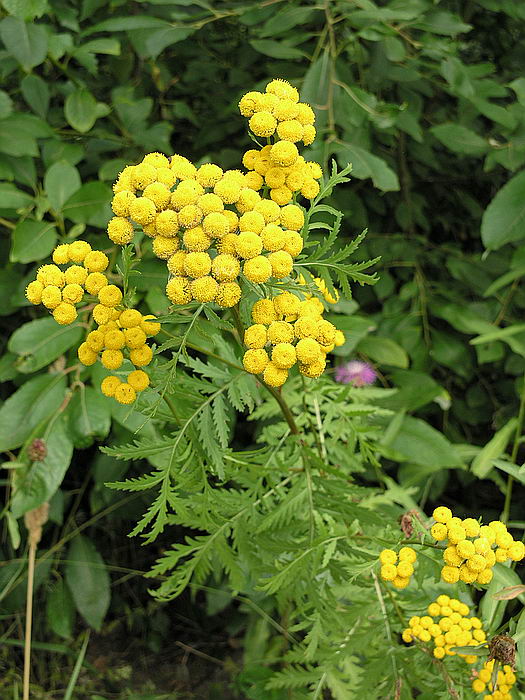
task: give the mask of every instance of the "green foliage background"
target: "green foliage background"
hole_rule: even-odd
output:
[[[353,164],[352,181],[334,193],[332,204],[345,213],[342,232],[348,240],[366,226],[370,231],[360,250],[362,259],[381,256],[378,284],[354,289],[354,299],[338,306],[349,341],[338,351],[342,358],[358,355],[377,364],[384,386],[399,389],[378,402],[397,414],[384,442],[384,474],[400,486],[402,504],[457,503],[460,510],[496,518],[503,507],[507,472],[516,476],[519,502],[524,478],[505,451],[515,429],[525,358],[524,292],[521,283],[525,270],[525,92],[523,36],[525,8],[511,0],[370,0],[311,2],[168,2],[2,0],[0,67],[0,224],[2,228],[0,282],[2,333],[0,447],[12,467],[24,462],[24,447],[34,436],[45,436],[49,453],[39,472],[6,513],[0,573],[1,613],[9,626],[3,641],[16,637],[14,623],[23,609],[25,573],[13,546],[21,536],[16,518],[45,498],[51,498],[51,533],[45,561],[39,568],[40,597],[49,614],[40,623],[41,639],[70,640],[83,626],[74,627],[75,608],[94,629],[100,629],[110,603],[110,580],[100,554],[110,566],[128,566],[131,546],[123,538],[149,503],[141,495],[124,498],[102,484],[120,480],[128,467],[94,448],[97,441],[130,442],[143,417],[109,404],[90,386],[68,384],[63,356],[73,357],[83,330],[78,326],[61,328],[26,302],[23,289],[58,241],[69,241],[81,235],[98,247],[109,248],[104,229],[110,214],[111,183],[121,168],[149,151],[178,152],[197,162],[210,160],[224,167],[238,167],[241,153],[251,145],[236,106],[241,94],[275,76],[289,79],[316,110],[319,137],[307,156],[322,163]],[[149,601],[143,584],[137,584],[141,603],[132,614],[131,592],[113,592],[112,619],[127,614],[129,628],[143,631],[152,649],[168,636],[161,606],[148,622]],[[166,312],[163,265],[147,253],[136,282],[138,302],[155,315]],[[248,657],[257,658],[257,615],[250,621],[245,640]],[[208,613],[224,608],[215,594],[207,599]],[[141,436],[160,439],[155,427],[146,426]],[[510,518],[523,527],[523,517],[518,506]],[[139,554],[146,571],[155,555]],[[236,612],[237,633],[245,618]],[[376,484],[373,470],[363,478]]]

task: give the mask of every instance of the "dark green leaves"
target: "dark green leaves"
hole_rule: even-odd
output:
[[[77,89],[68,96],[65,102],[64,113],[69,124],[76,130],[82,133],[89,131],[94,124],[97,118],[97,102],[91,93],[85,89]]]
[[[104,562],[91,540],[82,535],[78,535],[73,541],[67,553],[66,576],[66,581],[77,609],[87,623],[96,630],[100,630],[104,618],[108,609],[110,601],[110,579]]]
[[[32,378],[10,396],[0,408],[0,452],[16,448],[22,445],[35,427],[41,425],[45,428],[45,423],[60,406],[63,400],[66,387],[66,380],[64,376],[47,374]]]
[[[461,466],[462,462],[459,455],[447,439],[440,433],[422,420],[405,416],[395,436],[388,442],[389,446],[405,457],[406,461],[435,469]]]
[[[111,215],[109,208],[112,193],[110,188],[105,184],[101,182],[91,182],[83,185],[66,201],[62,208],[64,216],[76,223],[87,223],[104,228]]]
[[[305,53],[296,48],[274,40],[266,39],[259,39],[257,40],[252,40],[250,43],[258,52],[270,57],[278,59],[288,59],[303,58]]]
[[[33,67],[37,66],[43,62],[47,53],[48,41],[47,34],[43,26],[37,24],[24,22],[21,18],[11,16],[3,19],[0,23],[0,37],[4,43],[8,51],[20,64],[25,71],[29,72]]]
[[[93,439],[102,438],[108,434],[111,423],[110,409],[108,399],[91,387],[82,385],[75,393],[68,410],[70,418],[70,432],[76,447],[85,447],[92,443]]]
[[[40,461],[33,462],[24,473],[17,478],[17,485],[11,504],[11,509],[14,517],[18,518],[26,512],[37,507],[51,498],[60,486],[70,464],[73,451],[73,445],[70,437],[66,415],[53,415],[45,429],[39,430],[37,437],[42,438],[46,446],[46,456]]]
[[[71,348],[78,345],[83,334],[83,329],[78,325],[72,325],[62,326],[56,323],[52,317],[35,320],[25,324],[13,333],[8,344],[9,350],[19,356],[16,365],[19,372],[28,373],[33,372],[44,367]]]
[[[336,151],[340,167],[345,167],[348,163],[352,163],[352,175],[359,179],[371,178],[376,187],[384,191],[392,191],[399,190],[399,182],[396,174],[385,161],[368,151],[356,145],[348,143],[344,143],[337,147]]]
[[[44,188],[51,206],[57,212],[61,210],[63,205],[81,186],[81,180],[77,168],[66,162],[56,162],[47,171],[44,180]]]
[[[21,88],[22,94],[26,102],[37,115],[45,119],[47,114],[50,98],[50,92],[47,83],[41,78],[33,73],[24,77],[21,83]]]
[[[451,151],[473,156],[481,156],[489,150],[489,145],[487,141],[470,129],[458,124],[449,123],[439,125],[432,128],[431,131],[436,138]]]
[[[57,237],[57,233],[53,224],[47,221],[37,221],[26,219],[18,224],[15,228],[12,235],[12,246],[10,256],[10,261],[15,262],[26,263],[46,258],[51,252],[55,245]]]
[[[498,192],[487,208],[483,216],[481,227],[481,237],[486,248],[496,250],[507,243],[519,240],[525,237],[525,170],[508,181]]]

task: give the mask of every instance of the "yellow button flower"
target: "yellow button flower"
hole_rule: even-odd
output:
[[[105,396],[110,397],[114,397],[116,390],[121,383],[121,380],[115,376],[111,375],[104,378],[101,383],[101,391]]]
[[[128,405],[132,403],[136,400],[136,391],[130,384],[126,383],[121,383],[116,389],[114,395],[115,400],[119,403],[124,405]]]
[[[250,349],[243,355],[243,365],[247,372],[254,374],[261,374],[269,363],[268,355],[264,349]]]

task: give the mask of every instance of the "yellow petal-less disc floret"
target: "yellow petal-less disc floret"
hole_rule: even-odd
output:
[[[271,274],[278,279],[282,279],[290,275],[293,268],[293,259],[291,255],[283,250],[279,251],[268,254],[268,260],[271,266]]]
[[[120,368],[123,362],[124,358],[122,352],[118,350],[107,349],[102,352],[101,357],[101,361],[104,367],[111,370],[116,370]]]
[[[283,207],[280,211],[280,224],[283,228],[298,231],[303,227],[305,219],[303,211],[296,205],[290,204]]]
[[[87,292],[93,295],[97,295],[104,286],[108,285],[108,281],[105,275],[102,273],[95,272],[87,275],[84,285]],[[66,272],[66,275],[68,271],[73,268],[69,268]]]
[[[75,307],[72,303],[61,302],[53,311],[53,317],[58,324],[63,325],[67,325],[73,322],[77,317],[77,312]]]
[[[116,390],[121,383],[121,380],[117,376],[111,375],[104,378],[101,383],[101,391],[105,396],[110,397],[114,397]]]
[[[53,285],[47,285],[43,290],[41,296],[41,303],[47,308],[51,310],[55,309],[62,301],[62,295],[61,291],[57,286]]]
[[[142,391],[148,387],[150,382],[148,374],[142,370],[135,370],[128,374],[127,379],[127,383],[137,392]]]
[[[61,244],[54,249],[52,256],[53,262],[58,265],[61,264],[65,264],[69,262],[69,244]]]
[[[211,275],[206,275],[193,280],[190,283],[191,294],[196,301],[203,303],[214,301],[218,292],[219,286],[216,280]]]
[[[98,354],[90,348],[88,344],[84,342],[79,347],[77,353],[80,362],[86,366],[91,366],[96,362],[98,358]]]
[[[154,221],[157,213],[156,207],[153,201],[147,197],[143,196],[137,198],[131,202],[129,207],[131,219],[141,225],[148,224]]]
[[[27,285],[25,292],[26,297],[30,303],[36,305],[42,303],[42,293],[44,289],[44,285],[39,280],[34,280]]]
[[[410,547],[402,547],[398,553],[399,561],[406,561],[410,563],[414,563],[416,561],[417,557],[415,550]]]
[[[184,265],[185,273],[192,278],[200,278],[209,274],[212,266],[212,261],[210,255],[204,252],[192,252],[185,256]]]
[[[266,111],[260,111],[262,112],[257,112],[250,118],[249,123],[250,130],[257,136],[264,137],[269,137],[275,132],[277,125],[277,121],[271,113]]]
[[[114,217],[108,222],[107,233],[111,241],[118,245],[124,245],[130,242],[133,238],[134,234],[133,225],[127,219],[120,217]]]
[[[263,373],[263,378],[264,382],[270,386],[275,387],[279,387],[283,385],[286,381],[288,377],[288,373],[287,369],[280,368],[271,360],[266,366]]]
[[[104,334],[104,347],[108,350],[122,350],[122,349],[126,343],[126,339],[123,332],[117,328]]]
[[[109,260],[107,256],[101,251],[89,251],[86,255],[83,261],[83,265],[90,273],[95,272],[104,272],[107,268],[109,264]]]
[[[238,256],[244,259],[254,258],[260,255],[262,251],[263,243],[261,237],[253,232],[245,231],[238,235],[235,242],[235,250]]]
[[[99,301],[103,306],[110,307],[114,307],[121,303],[123,297],[120,289],[115,285],[107,285],[102,287],[98,294]]]
[[[243,365],[247,372],[254,374],[261,374],[269,363],[268,355],[264,349],[250,349],[243,355]]]
[[[299,155],[297,147],[295,144],[289,141],[283,140],[284,141],[279,141],[272,146],[270,152],[270,158],[273,163],[280,166],[287,167],[294,165]]]
[[[286,317],[291,317],[295,316],[299,313],[300,305],[300,300],[296,295],[290,292],[283,292],[275,297],[273,302],[276,311],[279,314]]]
[[[176,276],[169,280],[166,286],[166,294],[172,303],[182,305],[190,303],[193,298],[190,288],[189,279],[186,277],[180,276]]]
[[[267,341],[267,332],[266,327],[262,324],[255,324],[246,328],[244,335],[244,344],[251,349],[263,349]]]
[[[262,283],[267,282],[272,275],[272,271],[275,277],[276,276],[271,263],[269,259],[261,255],[253,257],[246,261],[243,266],[243,274],[248,280],[254,283]]]
[[[213,259],[211,270],[213,276],[219,281],[233,281],[238,277],[240,270],[240,264],[237,258],[230,254],[219,254]]]
[[[142,314],[136,309],[124,309],[120,314],[119,318],[119,322],[122,328],[132,328],[140,325],[143,319]]]
[[[87,255],[91,250],[91,245],[85,241],[79,240],[69,244],[68,255],[70,261],[76,263],[82,263]]]
[[[179,248],[179,242],[178,238],[170,238],[162,236],[156,236],[152,244],[152,250],[155,256],[163,260],[168,260]]]
[[[77,284],[66,284],[62,291],[62,297],[63,301],[70,304],[74,304],[79,303],[82,299],[84,294],[84,290],[82,286]]]
[[[230,308],[236,305],[239,301],[241,297],[241,288],[236,282],[221,282],[218,287],[217,293],[214,301],[222,308]]]
[[[38,268],[36,279],[45,286],[52,285],[61,288],[65,285],[65,277],[63,272],[55,265],[45,265]]]
[[[221,238],[229,232],[230,228],[228,217],[220,212],[211,212],[205,216],[202,223],[202,227],[207,236],[214,238]]]
[[[125,329],[123,334],[125,341],[125,345],[130,349],[136,349],[142,347],[146,342],[147,337],[145,332],[139,327],[135,327],[130,329]]]
[[[146,344],[141,347],[131,350],[129,354],[131,362],[136,366],[139,367],[149,365],[153,357],[153,350]]]
[[[283,342],[276,344],[272,351],[271,360],[277,368],[289,370],[296,362],[296,352],[294,346],[290,343]]]
[[[383,549],[379,555],[379,559],[382,564],[396,564],[398,557],[397,553],[393,550],[389,549]]]
[[[212,240],[205,232],[201,226],[198,226],[192,229],[189,229],[184,233],[183,240],[186,249],[191,252],[203,252],[209,249],[212,245]]]
[[[136,400],[136,391],[130,384],[126,383],[121,383],[115,390],[114,397],[117,402],[124,405],[128,405],[132,403]]]

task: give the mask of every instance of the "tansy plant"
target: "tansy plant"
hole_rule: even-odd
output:
[[[240,114],[245,117],[255,146],[239,156],[239,169],[225,170],[213,163],[195,165],[182,155],[147,154],[139,164],[125,166],[114,185],[113,212],[106,231],[112,243],[122,247],[121,262],[81,240],[60,244],[26,289],[28,301],[48,307],[58,325],[81,319],[88,332],[78,350],[78,382],[92,382],[107,400],[129,405],[125,416],[136,432],[133,443],[102,448],[107,455],[134,463],[127,480],[108,483],[107,487],[141,494],[145,512],[131,532],[149,544],[161,535],[166,540],[182,527],[195,531],[165,549],[150,573],[158,600],[170,600],[188,588],[212,593],[221,590],[242,603],[248,615],[245,668],[238,678],[240,689],[250,693],[253,668],[262,697],[329,697],[410,698],[413,687],[435,699],[458,687],[477,693],[490,667],[478,668],[474,684],[461,657],[475,657],[454,647],[485,644],[485,630],[468,616],[473,586],[481,590],[490,582],[489,568],[502,560],[493,543],[517,561],[524,553],[496,526],[492,542],[476,520],[459,521],[446,509],[435,511],[433,528],[394,483],[381,473],[381,457],[390,455],[383,432],[393,413],[379,405],[393,390],[369,386],[376,372],[347,365],[334,377],[331,353],[343,354],[353,339],[343,332],[350,306],[351,283],[372,284],[377,278],[365,271],[378,260],[350,262],[365,234],[349,240],[341,235],[342,215],[323,200],[348,179],[351,167],[326,173],[299,152],[315,140],[315,114],[288,82],[275,78],[260,92],[250,91],[239,100]],[[148,251],[165,263],[163,280],[170,311],[157,319],[141,312],[133,285]],[[454,606],[443,587],[458,586]],[[413,658],[429,659],[431,674]],[[424,615],[439,586],[444,591]],[[504,685],[511,686],[511,670],[504,670]],[[494,632],[494,617],[487,621],[486,634]],[[440,584],[441,556],[447,564]],[[369,476],[383,487],[368,487]],[[409,510],[398,526],[403,507]]]

